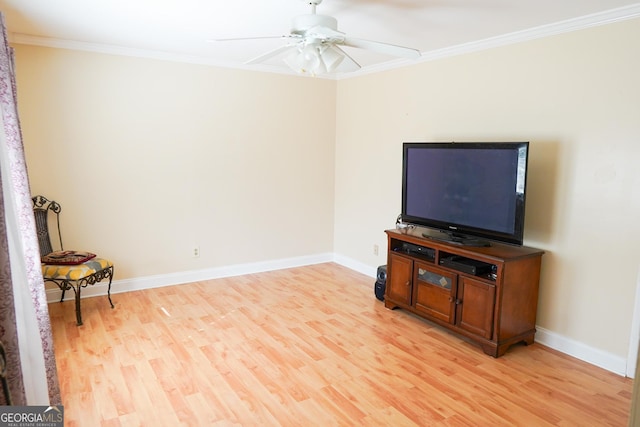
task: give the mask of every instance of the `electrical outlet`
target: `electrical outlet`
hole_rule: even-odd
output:
[[[198,258],[200,254],[199,248],[198,246],[194,246],[192,251],[192,255],[194,258]]]
[[[378,256],[379,252],[379,246],[376,244],[374,244],[373,247],[373,254],[376,256]]]

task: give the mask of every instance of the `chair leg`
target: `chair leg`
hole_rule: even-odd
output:
[[[109,269],[109,273],[108,294],[108,299],[112,309],[114,308],[114,305],[111,299],[111,297],[110,293],[113,276],[113,267],[112,265]]]
[[[77,286],[77,290],[76,288],[74,288],[75,294],[76,318],[77,320],[77,326],[81,326],[83,324],[82,320],[81,311],[81,286]]]
[[[108,277],[109,278],[108,289],[108,299],[112,309],[115,307],[111,298],[111,287],[113,276],[113,265],[108,268],[101,270],[91,275],[85,277],[77,281],[73,281],[65,279],[45,279],[45,281],[49,281],[54,283],[62,290],[62,296],[60,302],[63,302],[66,291],[70,289],[74,291],[75,298],[76,316],[77,325],[80,326],[83,324],[81,310],[81,289],[89,285],[93,285]]]

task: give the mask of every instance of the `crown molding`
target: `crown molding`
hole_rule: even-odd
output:
[[[617,22],[640,17],[640,2],[630,6],[619,8],[562,21],[556,23],[548,24],[481,40],[424,53],[421,59],[426,61],[444,57],[458,55],[523,42],[576,31],[593,27],[610,24]]]
[[[419,59],[412,61],[404,59],[382,63],[367,67],[352,73],[340,75],[338,79],[343,79],[390,70],[413,64],[426,62],[480,51],[538,39],[614,23],[640,17],[640,2],[632,5],[583,16],[506,34],[435,50],[423,52]]]
[[[169,61],[191,63],[223,67],[238,68],[250,68],[233,63],[218,60],[208,57],[173,53],[147,49],[134,48],[107,44],[93,43],[62,39],[53,38],[17,33],[9,33],[9,40],[11,44],[17,44],[37,46],[98,53],[122,56],[136,57]]]
[[[440,49],[422,52],[421,58],[417,60],[397,59],[378,64],[367,66],[355,72],[324,75],[315,77],[336,80],[349,78],[391,70],[416,64],[435,60],[499,47],[613,23],[640,17],[640,2],[635,4],[541,26]],[[9,33],[9,41],[14,44],[21,44],[100,53],[203,65],[246,70],[268,72],[299,76],[286,67],[282,67],[263,65],[258,66],[219,60],[214,58],[110,45],[43,37],[17,33]]]

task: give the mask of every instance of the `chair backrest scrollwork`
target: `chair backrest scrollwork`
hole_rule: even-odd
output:
[[[55,201],[49,200],[43,196],[39,195],[32,198],[34,214],[36,225],[36,229],[41,255],[45,255],[53,252],[53,248],[50,236],[48,223],[49,211],[53,212],[56,216],[56,221],[58,232],[58,236],[61,248],[59,249],[63,250],[63,247],[60,228],[60,222],[59,215],[61,211],[61,205]]]

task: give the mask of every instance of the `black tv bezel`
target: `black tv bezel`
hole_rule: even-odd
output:
[[[485,246],[490,245],[490,241],[522,246],[524,238],[525,212],[528,168],[529,142],[525,142],[403,142],[402,188],[401,217],[403,222],[423,227],[441,232],[441,235],[426,233],[425,236],[448,241],[456,244],[476,246]],[[514,224],[514,232],[510,233],[474,227],[457,223],[440,221],[430,218],[408,215],[406,214],[407,198],[407,155],[410,148],[481,149],[494,150],[503,149],[516,150],[525,149],[524,191],[521,197],[516,197]]]

